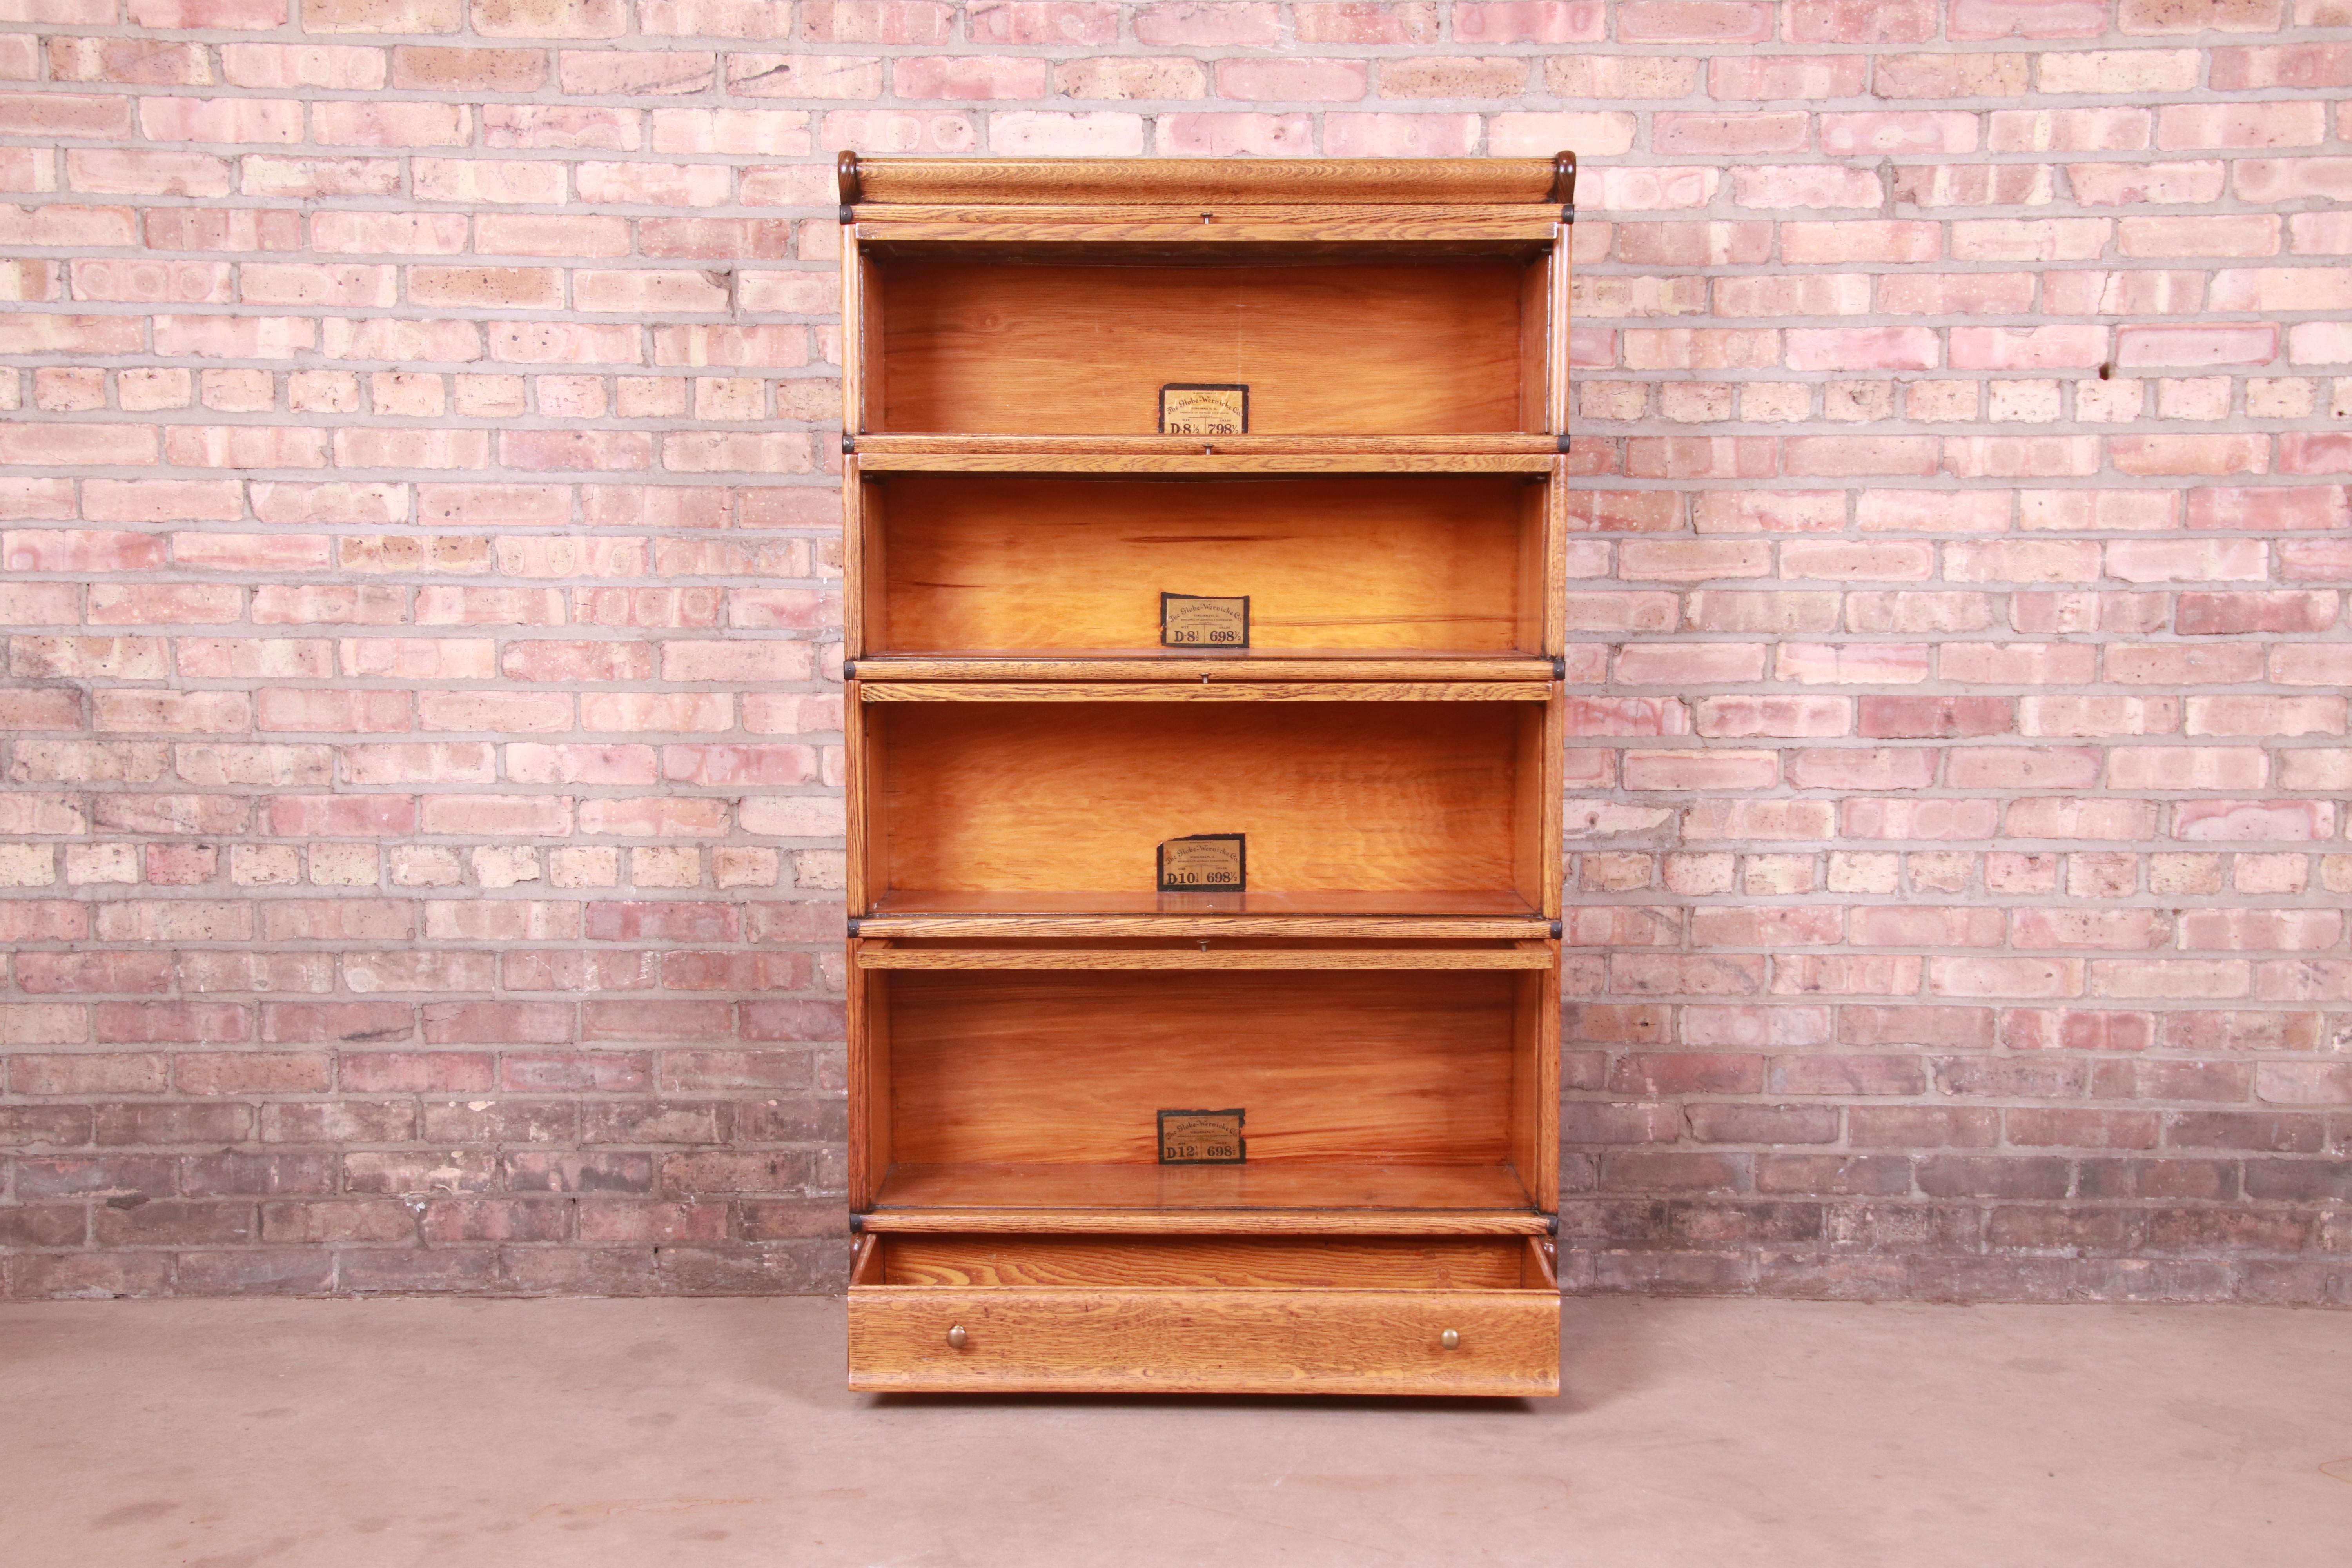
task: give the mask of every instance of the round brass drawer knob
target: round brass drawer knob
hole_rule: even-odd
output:
[[[968,1340],[966,1330],[961,1325],[950,1326],[946,1335],[946,1341],[951,1348],[961,1351],[965,1347]]]
[[[1440,1337],[1441,1346],[1447,1351],[1453,1351],[1460,1348],[1461,1337],[1458,1331],[1451,1328],[1443,1331]]]

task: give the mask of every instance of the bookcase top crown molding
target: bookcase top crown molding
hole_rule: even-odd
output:
[[[1350,159],[1002,159],[866,158],[844,151],[836,166],[844,220],[857,207],[950,204],[969,206],[1059,205],[1146,206],[1209,203],[1433,206],[1544,205],[1572,208],[1577,161],[1571,151],[1546,158],[1391,160]]]

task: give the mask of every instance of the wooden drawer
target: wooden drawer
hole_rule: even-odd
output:
[[[1548,1245],[1528,1237],[985,1236],[983,1234],[870,1234],[862,1244],[849,1291],[849,1384],[855,1391],[1271,1393],[1523,1396],[1558,1394],[1559,1296]]]

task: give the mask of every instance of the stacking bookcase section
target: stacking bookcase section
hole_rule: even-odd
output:
[[[849,1293],[851,1386],[866,1390],[1531,1394],[1556,1393],[1559,1042],[1568,298],[1574,161],[861,161],[842,156],[849,950],[849,1202],[860,1241]]]
[[[1548,941],[1445,943],[1143,938],[1114,941],[859,941],[853,945],[852,1006],[859,1027],[853,1056],[852,1198],[871,1226],[921,1226],[920,1212],[960,1215],[959,1225],[1034,1227],[1047,1214],[1088,1211],[1094,1225],[1155,1229],[1180,1210],[1192,1227],[1237,1213],[1398,1230],[1527,1232],[1555,1205],[1558,984]],[[1231,1114],[1230,1146],[1188,1156],[1169,1147],[1171,1113]]]
[[[1549,313],[1549,240],[1496,241],[1469,249],[1359,243],[1297,258],[1296,242],[1152,245],[1058,237],[1020,244],[878,240],[865,248],[868,344],[880,347],[881,370],[868,358],[866,418],[876,433],[919,435],[1159,435],[1160,391],[1173,365],[1195,386],[1247,386],[1251,432],[1270,435],[1538,434],[1543,428],[1544,334]]]
[[[1162,389],[1233,394],[1242,435],[1326,437],[1536,436],[1556,433],[1567,274],[1558,216],[1572,190],[1573,163],[1496,164],[1483,201],[1433,205],[1407,175],[1334,197],[1300,184],[1310,206],[1194,161],[1171,161],[1155,190],[1147,173],[1107,201],[1065,205],[1017,188],[1024,165],[844,160],[845,201],[856,229],[845,256],[845,311],[857,342],[845,388],[850,430],[878,436],[1164,436],[1173,432]],[[972,200],[992,181],[1006,200]],[[1178,399],[1195,413],[1218,399]]]
[[[1282,672],[1310,678],[1356,660],[1413,661],[1416,677],[1549,679],[1548,584],[1563,539],[1551,457],[1035,457],[1018,458],[911,455],[863,460],[852,500],[862,545],[859,665],[868,680],[901,675],[992,678],[1098,673],[1079,661],[1116,660],[1125,679],[1207,673],[1228,679]],[[1247,606],[1218,621],[1182,614],[1202,603]]]
[[[1559,734],[1549,686],[1531,682],[881,683],[856,682],[850,741],[857,757],[851,898],[876,914],[1129,914],[1169,913],[1557,916]],[[1163,847],[1209,834],[1242,839],[1241,882],[1166,887]]]

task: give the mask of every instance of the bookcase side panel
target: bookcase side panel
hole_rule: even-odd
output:
[[[1510,1147],[1512,1163],[1538,1211],[1556,1213],[1559,1202],[1559,1053],[1561,997],[1557,943],[1549,944],[1554,963],[1546,970],[1527,972],[1517,976],[1519,1006],[1516,1016],[1511,1093]]]
[[[1523,430],[1551,431],[1551,367],[1554,313],[1551,295],[1555,281],[1552,251],[1549,250],[1522,269],[1518,282],[1518,338],[1520,359],[1517,378],[1520,405],[1518,425]]]
[[[1570,396],[1572,260],[1571,252],[1572,225],[1557,227],[1550,258],[1546,364],[1546,417],[1542,427],[1549,432],[1566,438],[1570,428]]]
[[[847,986],[848,1103],[848,1196],[851,1212],[861,1213],[873,1207],[893,1160],[890,1006],[887,973],[858,967],[858,953],[866,944],[854,937],[849,943],[850,970]]]
[[[845,223],[841,230],[841,353],[843,426],[844,437],[851,437],[866,429],[866,265],[856,226]]]

